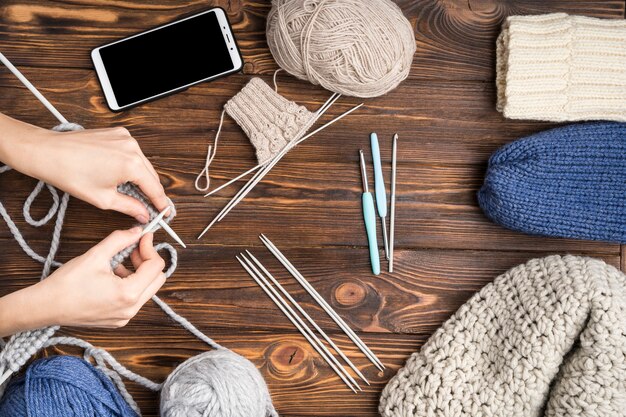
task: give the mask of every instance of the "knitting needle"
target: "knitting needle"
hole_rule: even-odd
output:
[[[392,168],[391,189],[391,193],[390,197],[391,201],[390,214],[390,232],[389,254],[388,271],[393,272],[394,239],[395,225],[395,206],[396,188],[397,166],[397,147],[398,135],[397,133],[393,135],[392,150]]]
[[[362,391],[360,386],[337,360],[328,349],[308,326],[302,320],[293,310],[289,304],[283,299],[267,280],[269,278],[288,295],[288,294],[278,282],[256,258],[246,249],[246,252],[260,268],[265,275],[262,274],[253,266],[249,260],[245,258],[243,254],[240,254],[248,264],[250,266],[262,277],[265,284],[292,314],[317,342],[334,364],[340,369],[353,385],[357,387],[358,390]],[[305,316],[307,315],[295,301],[291,303],[300,309],[300,310]]]
[[[302,308],[284,288],[266,269],[250,251],[246,250],[247,254],[272,282],[282,293],[287,298],[315,329],[353,370],[359,377],[369,385],[370,383],[352,362],[344,353],[317,324]]]
[[[35,96],[60,122],[65,124],[69,123],[68,121],[37,89],[10,61],[0,52],[0,60]]]
[[[358,393],[353,386],[335,364],[331,362],[324,351],[320,346],[325,347],[321,342],[302,321],[282,298],[275,291],[255,267],[251,264],[243,254],[240,254],[242,258],[236,255],[236,258],[246,271],[262,289],[305,338],[331,367],[348,387],[355,393]],[[344,372],[346,370],[342,368]]]
[[[215,189],[204,195],[205,198],[211,195],[233,183],[244,177],[262,167],[266,166],[271,160],[271,159],[262,163],[261,163],[223,184],[219,187]],[[316,112],[317,117],[320,117],[341,95],[334,93]],[[312,136],[315,132],[307,135],[297,141],[294,145],[298,144]]]
[[[382,372],[385,367],[382,363],[376,356],[354,332],[345,322],[331,307],[315,289],[300,273],[278,248],[262,233],[259,237],[263,243],[303,287],[308,292],[311,297],[315,299],[320,306],[335,322],[346,334],[372,363]]]
[[[378,247],[376,235],[376,223],[374,203],[372,195],[369,191],[364,156],[363,151],[359,150],[360,165],[363,189],[362,198],[363,215],[367,236],[372,272],[376,275],[380,275],[380,263]]]
[[[320,127],[290,146],[286,146],[270,163],[261,170],[256,173],[240,191],[222,210],[206,228],[202,232],[197,239],[200,239],[215,223],[220,221],[251,191],[288,151],[298,144],[351,113],[361,107],[365,103],[361,103],[333,119]]]
[[[176,241],[184,248],[186,248],[185,244],[182,240],[166,222],[162,219],[159,221],[159,225]]]
[[[162,220],[165,215],[170,211],[171,207],[168,206],[162,211],[149,223],[145,226],[144,227],[141,236],[143,236],[148,233],[153,232],[157,224],[159,224]]]
[[[383,175],[378,138],[376,133],[371,133],[370,136],[373,164],[374,165],[375,183],[376,204],[381,221],[383,241],[386,259],[389,259],[389,247],[386,227],[387,203],[384,180]]]

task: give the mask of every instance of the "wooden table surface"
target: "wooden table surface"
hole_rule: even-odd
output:
[[[179,251],[179,268],[160,291],[161,297],[218,342],[252,360],[265,377],[281,416],[375,416],[380,391],[403,363],[470,296],[503,271],[529,259],[555,253],[574,253],[598,257],[626,269],[625,250],[616,244],[525,236],[492,224],[483,216],[475,198],[490,154],[505,143],[552,126],[546,123],[505,120],[495,109],[494,62],[496,37],[506,16],[558,12],[624,19],[624,0],[590,1],[403,0],[398,2],[414,28],[417,50],[408,80],[385,97],[366,100],[362,109],[291,151],[226,219],[199,241],[194,238],[237,190],[236,186],[205,200],[192,186],[196,175],[203,166],[207,144],[213,140],[222,107],[254,75],[270,82],[276,66],[265,41],[265,20],[270,8],[270,1],[199,1],[3,0],[0,5],[0,49],[70,120],[90,128],[125,126],[136,137],[179,210],[173,226],[190,247]],[[211,7],[220,5],[227,10],[245,59],[244,73],[194,87],[186,91],[124,112],[112,113],[105,104],[89,55],[91,48]],[[115,330],[62,329],[62,333],[79,336],[110,351],[126,366],[160,382],[177,364],[207,348],[169,319],[150,302],[126,328]],[[389,180],[391,134],[399,134],[395,273],[371,275],[360,204],[361,182],[356,151],[369,148],[370,131],[379,132],[385,174]],[[373,384],[358,395],[352,394],[234,260],[235,253],[250,248],[344,349]],[[100,211],[73,198],[69,205],[59,257],[62,261],[78,255],[116,229],[129,227],[134,222],[122,215]],[[384,374],[373,367],[261,245],[257,234],[266,233],[388,366]],[[256,164],[252,145],[231,118],[226,118],[218,153],[210,172],[217,185]],[[4,225],[0,227],[0,295],[34,283],[42,267],[23,254]],[[45,127],[55,126],[55,120],[6,69],[0,66],[0,112]],[[36,181],[12,172],[0,176],[1,199],[35,248],[46,252],[51,230],[25,227],[20,208]],[[313,110],[330,95],[325,90],[283,74],[279,78],[280,93]],[[158,414],[158,395],[129,384],[146,417]],[[326,117],[336,116],[362,100],[342,97]],[[42,214],[50,201],[43,197],[36,210]]]

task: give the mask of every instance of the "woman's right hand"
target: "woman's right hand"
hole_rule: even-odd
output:
[[[66,263],[46,279],[30,287],[15,292],[0,299],[0,337],[21,331],[53,325],[114,328],[124,326],[157,291],[165,281],[163,270],[165,263],[153,247],[153,238],[151,233],[144,235],[131,258],[136,272],[131,272],[121,265],[113,271],[110,266],[110,262],[114,255],[140,239],[142,229],[137,227],[126,231],[116,231],[82,255]]]

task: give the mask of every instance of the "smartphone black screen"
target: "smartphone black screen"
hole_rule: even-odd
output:
[[[228,71],[233,69],[233,64],[215,12],[208,12],[174,24],[101,48],[100,52],[101,58],[117,101],[120,107],[146,99]]]

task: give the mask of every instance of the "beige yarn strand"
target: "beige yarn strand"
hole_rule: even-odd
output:
[[[194,183],[196,190],[203,192],[207,191],[210,187],[210,174],[209,169],[210,165],[215,157],[217,150],[218,142],[222,127],[225,114],[225,110],[223,110],[221,114],[219,125],[213,144],[208,146],[207,154],[204,167],[197,177]],[[205,185],[203,188],[200,184],[203,178],[204,177],[205,181]]]

